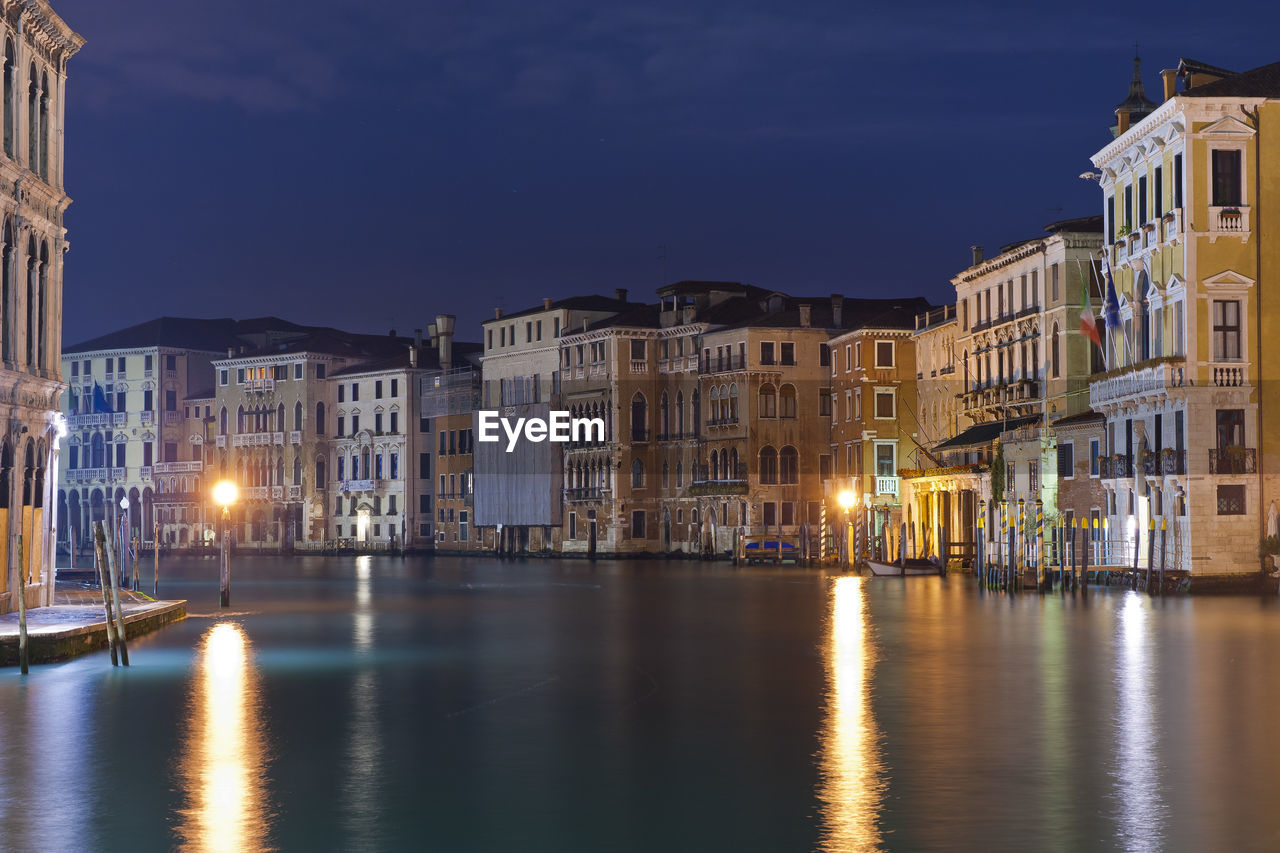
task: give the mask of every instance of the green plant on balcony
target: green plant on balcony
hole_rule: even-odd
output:
[[[1122,239],[1128,237],[1131,232],[1131,228],[1128,224],[1124,224],[1119,227],[1116,233],[1118,238]]]

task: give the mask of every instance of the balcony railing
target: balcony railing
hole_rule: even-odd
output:
[[[78,468],[67,471],[67,479],[78,483],[82,483],[107,479],[108,468]]]
[[[696,465],[693,473],[693,483],[700,483],[706,482],[713,483],[746,482],[748,477],[747,466],[745,462],[739,462],[730,470],[722,470],[718,468],[714,471],[707,465]]]
[[[887,495],[898,496],[899,492],[899,478],[896,476],[876,476],[875,481],[876,495]]]
[[[152,478],[153,471],[152,466],[143,466],[139,469],[141,479],[147,480]]]
[[[1212,241],[1218,236],[1227,235],[1236,236],[1247,235],[1250,231],[1250,207],[1242,206],[1210,206],[1208,211],[1209,215],[1209,233]]]
[[[249,500],[269,500],[270,487],[266,486],[250,486],[243,489],[245,498]]]
[[[1143,367],[1137,365],[1121,373],[1092,381],[1089,387],[1090,405],[1095,408],[1131,398],[1166,392],[1170,389],[1182,387],[1186,380],[1184,359],[1163,361]]]
[[[744,370],[745,366],[745,359],[743,354],[727,353],[722,355],[703,357],[699,367],[699,373],[713,373]]]
[[[271,486],[271,500],[283,500],[284,496],[284,486]]]
[[[266,392],[274,390],[275,380],[270,378],[247,380],[243,386],[246,391],[255,392]]]
[[[289,445],[300,445],[302,442],[302,431],[299,430],[289,431]]]
[[[302,487],[299,485],[291,485],[287,487],[288,491],[288,500],[302,500]]]
[[[141,425],[146,426],[154,425],[155,421],[155,417],[153,411],[144,411],[140,413],[140,419]]]
[[[1111,456],[1100,456],[1098,460],[1099,466],[1099,475],[1102,479],[1133,478],[1133,460],[1131,456],[1123,454],[1116,454]]]
[[[720,418],[712,418],[707,421],[707,426],[712,428],[727,427],[733,427],[739,425],[740,421],[737,416],[731,416]]]
[[[239,434],[232,436],[232,447],[249,447],[283,445],[285,435],[281,432],[264,432],[262,433],[253,433]]]
[[[1209,449],[1209,469],[1211,474],[1257,474],[1256,455],[1256,448],[1237,446]]]
[[[1182,211],[1180,208],[1169,212],[1165,216],[1163,222],[1163,237],[1166,242],[1171,242],[1179,238],[1182,232]]]
[[[69,416],[67,420],[68,428],[72,430],[101,427],[108,427],[113,425],[112,420],[113,416],[112,413],[94,413]]]
[[[1240,387],[1248,385],[1248,363],[1211,363],[1209,366],[1212,384],[1218,387]]]
[[[630,374],[644,374],[648,373],[648,362],[644,359],[630,359]]]
[[[163,423],[168,424],[178,423],[180,419],[180,413],[176,411],[164,411]]]
[[[182,461],[178,462],[171,462],[157,463],[152,467],[155,474],[203,473],[204,468],[204,463],[201,461]]]
[[[217,448],[226,448],[227,444],[227,435],[220,434],[215,437],[215,444]]]
[[[580,487],[576,488],[568,488],[564,489],[564,497],[566,501],[572,503],[601,500],[605,500],[609,498],[611,493],[610,489],[599,487]]]
[[[1160,473],[1166,475],[1182,475],[1186,473],[1186,450],[1166,449],[1160,450],[1159,465]]]

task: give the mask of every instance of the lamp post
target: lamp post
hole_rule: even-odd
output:
[[[234,482],[224,480],[217,483],[213,490],[213,499],[222,509],[221,516],[222,528],[220,548],[220,607],[230,607],[230,506],[238,499],[238,489]]]
[[[128,566],[128,553],[131,540],[131,526],[129,518],[129,509],[130,503],[127,496],[121,498],[119,504],[124,522],[124,530],[122,536],[118,530],[121,564],[121,572],[122,584],[129,579]],[[137,589],[136,576],[132,588]],[[136,557],[134,562],[136,575]]]
[[[843,490],[837,495],[837,500],[844,512],[844,523],[842,549],[844,556],[844,567],[848,568],[851,564],[850,555],[850,513],[856,496],[849,490]]]

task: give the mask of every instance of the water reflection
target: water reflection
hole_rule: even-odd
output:
[[[184,851],[263,851],[272,849],[268,842],[270,815],[265,776],[268,759],[262,723],[257,671],[253,665],[251,643],[237,623],[219,623],[202,638],[181,767],[186,806],[180,813],[178,832]]]
[[[869,626],[864,580],[857,577],[840,577],[833,584],[829,637],[826,652],[829,671],[828,710],[822,737],[822,778],[819,797],[823,804],[823,849],[840,851],[878,849],[882,844],[878,816],[885,785],[877,727],[870,705],[870,685],[877,653]]]
[[[372,589],[372,557],[363,556],[356,559],[355,611],[353,620],[352,639],[359,666],[350,690],[350,725],[346,750],[347,769],[344,800],[345,824],[349,839],[347,850],[377,849],[377,834],[381,821],[380,804],[382,800],[380,790],[383,747],[377,705],[379,682],[370,657],[374,649],[374,615]]]
[[[1163,846],[1162,828],[1167,808],[1161,797],[1160,766],[1156,750],[1153,664],[1150,653],[1151,629],[1143,596],[1130,591],[1118,613],[1116,677],[1117,705],[1115,722],[1117,754],[1113,771],[1116,801],[1119,805],[1118,821],[1122,847],[1130,851],[1160,850]]]

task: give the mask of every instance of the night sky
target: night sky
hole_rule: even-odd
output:
[[[880,295],[890,288],[945,301],[973,243],[996,246],[1035,235],[1051,220],[1101,212],[1097,187],[1077,178],[1108,137],[1115,104],[1126,96],[1134,41],[1140,41],[1148,96],[1159,101],[1159,71],[1185,56],[1240,70],[1278,60],[1276,10],[1242,16],[1207,13],[1203,3],[1029,5],[682,2],[617,5],[559,0],[529,3],[192,0],[53,0],[55,9],[88,41],[69,71],[66,170],[70,250],[65,271],[65,342],[71,343],[158,315],[249,316],[268,314],[373,333],[422,327],[438,312],[458,313],[460,337],[479,340],[479,320],[551,297],[623,287],[648,300],[663,281],[693,278],[738,280],[795,293]]]

